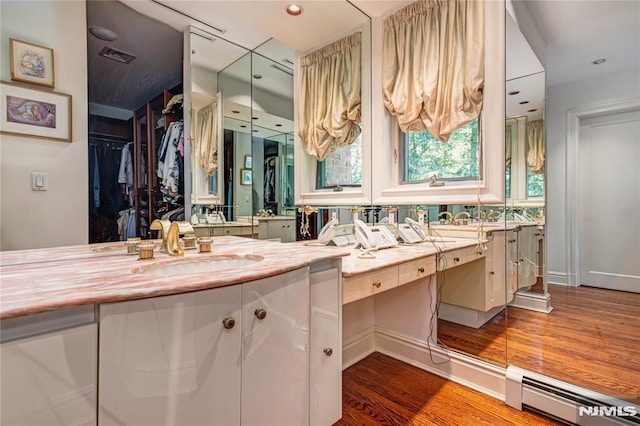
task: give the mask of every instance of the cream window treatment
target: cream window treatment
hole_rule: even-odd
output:
[[[214,102],[197,111],[196,116],[195,151],[197,156],[197,161],[199,165],[203,170],[207,176],[212,176],[218,167],[218,142],[219,137],[218,133],[218,104],[215,100]]]
[[[425,130],[443,142],[447,142],[451,133],[477,118],[482,110],[484,81],[484,0],[420,0],[404,8],[387,18],[384,23],[383,58],[383,80],[384,102],[389,112],[396,117],[402,132],[420,132]]]
[[[539,174],[543,172],[545,158],[544,135],[544,121],[541,119],[528,122],[527,137],[528,141],[527,156],[527,164],[531,173]]]
[[[308,154],[321,161],[338,147],[351,144],[360,135],[361,105],[361,33],[357,32],[333,43],[302,58],[299,94],[298,133]]]

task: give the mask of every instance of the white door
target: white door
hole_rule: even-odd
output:
[[[241,372],[240,367],[241,300],[242,292],[240,284],[216,289],[133,301],[105,304],[100,306],[99,383],[99,425],[240,425]]]
[[[623,291],[640,292],[640,110],[585,119],[581,120],[579,150],[579,177],[580,265],[580,284]]]

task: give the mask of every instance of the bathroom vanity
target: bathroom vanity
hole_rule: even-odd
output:
[[[141,261],[121,250],[123,243],[3,253],[0,313],[2,329],[2,421],[25,424],[289,424],[332,424],[341,417],[341,303],[342,285],[341,257],[350,254],[344,250],[332,250],[322,247],[302,247],[235,237],[216,237],[212,253],[188,251],[180,258],[158,253],[153,260]]]

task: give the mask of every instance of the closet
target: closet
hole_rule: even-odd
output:
[[[152,238],[148,225],[155,219],[164,217],[173,220],[184,220],[184,157],[182,84],[166,90],[136,110],[133,115],[134,145],[133,155],[134,167],[133,179],[134,195],[133,207],[135,216],[136,236],[144,238]]]
[[[131,119],[123,120],[90,114],[89,123],[89,243],[125,240],[131,237],[152,238],[148,225],[155,219],[184,220],[184,150],[183,129],[182,84],[167,89],[134,111]]]

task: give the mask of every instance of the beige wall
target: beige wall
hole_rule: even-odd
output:
[[[84,1],[13,1],[1,0],[0,5],[0,76],[3,81],[10,81],[9,56],[9,37],[53,48],[55,57],[55,91],[72,95],[73,143],[0,135],[0,250],[8,250],[88,243],[87,92],[86,6]],[[47,172],[48,192],[36,192],[31,190],[31,172]]]

